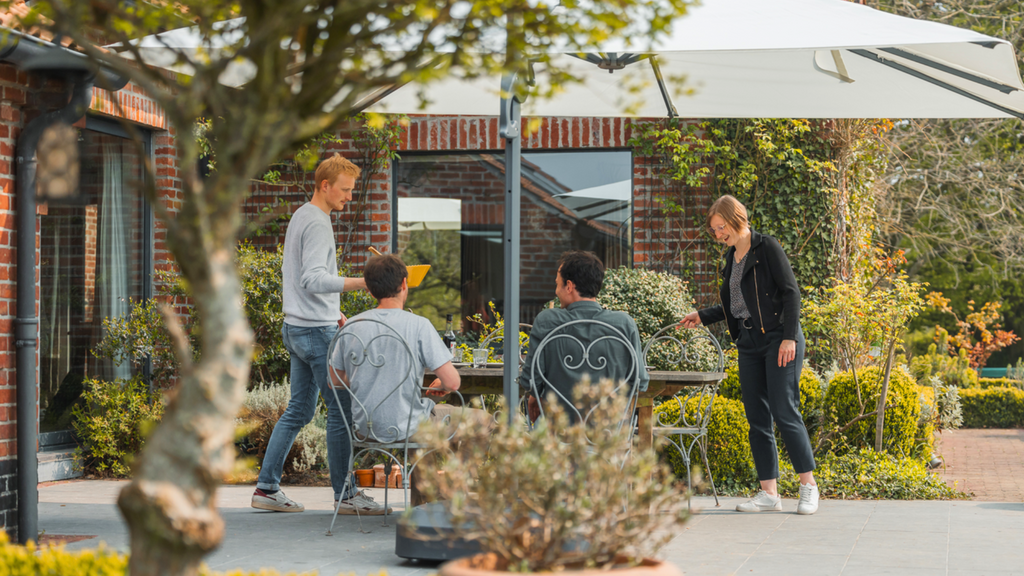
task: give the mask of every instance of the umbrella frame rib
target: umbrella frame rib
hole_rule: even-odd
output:
[[[954,93],[985,105],[1004,113],[1024,120],[1024,112],[1009,108],[967,91],[899,63],[883,58],[867,49],[853,49],[849,52],[917,78]]]

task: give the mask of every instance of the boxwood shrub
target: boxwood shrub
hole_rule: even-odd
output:
[[[889,406],[886,412],[883,433],[885,447],[900,455],[912,455],[917,437],[921,404],[915,380],[901,367],[896,367],[891,372],[888,395]],[[825,414],[830,426],[841,427],[854,419],[860,411],[856,386],[851,372],[842,372],[834,376],[825,395]],[[841,454],[850,449],[875,446],[876,417],[869,417],[856,423],[844,433],[847,442],[835,444],[834,450]],[[867,404],[866,412],[873,411],[879,396],[883,372],[881,368],[873,367],[857,371],[861,387],[861,397]]]
[[[947,485],[940,476],[928,471],[923,461],[886,452],[880,453],[868,448],[861,448],[842,455],[830,453],[819,459],[814,474],[822,497],[841,499],[898,499],[903,500],[966,499],[969,495]],[[799,479],[788,462],[780,461],[779,491],[785,496],[798,497]]]
[[[757,482],[749,442],[749,428],[741,402],[719,396],[715,398],[709,423],[707,440],[709,464],[717,487],[720,492],[729,493],[748,490]],[[659,448],[678,479],[685,481],[687,471],[676,448],[668,444]],[[655,417],[666,423],[676,422],[679,415],[679,402],[672,400],[656,406],[654,410]],[[688,400],[685,410],[690,418],[697,413],[698,398]],[[701,464],[697,448],[691,455],[692,464]]]
[[[961,389],[960,393],[963,416],[963,428],[1011,428],[1024,427],[1024,390],[1007,387],[981,389]]]

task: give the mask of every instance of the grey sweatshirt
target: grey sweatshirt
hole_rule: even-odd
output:
[[[340,293],[344,290],[345,279],[338,276],[336,246],[330,216],[310,202],[296,210],[288,226],[285,239],[282,268],[283,282],[283,309],[286,323],[295,326],[327,326],[336,324],[340,317]]]

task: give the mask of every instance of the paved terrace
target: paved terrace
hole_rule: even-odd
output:
[[[695,506],[702,509],[661,553],[690,576],[742,574],[809,575],[1024,575],[1024,503],[968,501],[822,501],[819,513],[808,517],[795,515],[796,500],[784,500],[784,512],[745,515],[732,511],[741,498],[724,498],[722,508],[715,508],[712,498],[694,498]],[[273,568],[283,572],[317,571],[325,576],[339,573],[366,576],[383,569],[391,576],[418,576],[433,573],[437,565],[403,561],[394,555],[395,527],[381,527],[381,517],[362,519],[367,533],[361,533],[356,517],[340,516],[333,537],[324,536],[331,517],[331,490],[323,487],[288,487],[287,494],[307,507],[305,513],[289,514],[258,511],[248,507],[253,486],[226,486],[219,492],[220,510],[228,525],[222,546],[206,560],[215,570]],[[114,503],[123,481],[74,481],[40,487],[40,528],[57,542],[74,535],[90,537],[66,544],[69,550],[93,548],[102,542],[115,549],[127,552],[127,534]],[[383,489],[368,492],[382,502]]]

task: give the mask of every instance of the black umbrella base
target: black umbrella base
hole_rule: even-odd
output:
[[[398,522],[396,533],[396,556],[407,559],[434,561],[444,561],[471,556],[480,552],[479,543],[455,537],[452,533],[452,526],[443,502],[433,502],[414,507],[408,515],[403,515]]]

